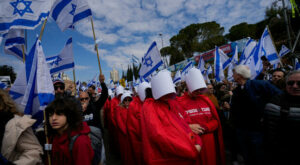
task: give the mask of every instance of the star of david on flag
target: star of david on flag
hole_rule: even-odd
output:
[[[143,58],[142,63],[142,65],[139,74],[142,79],[146,79],[154,72],[163,64],[160,53],[157,47],[156,42],[153,42],[147,52]]]
[[[75,64],[74,63],[73,53],[72,44],[72,38],[69,38],[65,46],[62,50],[58,55],[56,55],[49,57],[46,58],[46,61],[50,70],[50,73],[53,74],[64,71],[68,69],[74,68]]]
[[[50,8],[51,8],[52,2],[49,0],[1,0],[0,3],[1,8],[0,13],[0,34],[3,34],[8,33],[9,30],[13,28],[16,29],[35,29],[41,22],[42,21],[48,17]]]
[[[75,24],[80,21],[92,15],[91,9],[90,8],[86,0],[56,0],[51,10],[51,16],[56,22],[60,29],[63,31],[69,28],[73,29]]]

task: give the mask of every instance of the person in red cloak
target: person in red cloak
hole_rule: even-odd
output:
[[[216,110],[214,105],[207,96],[202,95],[203,91],[207,89],[201,73],[197,68],[191,68],[186,76],[186,82],[189,92],[184,94],[183,96],[177,99],[184,109],[183,112],[187,114],[190,118],[189,124],[192,130],[197,134],[199,134],[203,142],[203,146],[200,154],[201,156],[201,165],[225,165],[225,154],[223,140],[221,124]]]
[[[143,151],[143,164],[150,165],[193,165],[197,163],[202,144],[199,136],[195,135],[184,120],[179,110],[179,105],[171,98],[175,98],[176,94],[174,86],[169,71],[163,70],[153,77],[151,81],[152,92],[154,99],[147,99],[142,106],[141,124]]]
[[[127,92],[124,92],[121,98],[121,103],[116,108],[116,122],[118,130],[117,132],[119,141],[120,147],[121,158],[124,165],[130,165],[134,164],[132,150],[129,143],[128,144],[127,126],[127,114],[129,105],[132,100],[131,94]]]
[[[127,114],[127,129],[128,133],[129,143],[131,146],[132,151],[134,158],[134,164],[137,165],[141,165],[142,163],[142,145],[141,130],[140,125],[141,125],[140,121],[141,117],[141,111],[143,103],[147,98],[152,98],[152,93],[150,84],[146,82],[142,82],[138,87],[138,97],[133,97],[133,101],[130,103]]]

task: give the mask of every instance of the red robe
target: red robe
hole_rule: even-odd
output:
[[[69,135],[67,131],[66,131],[61,135],[55,135],[49,139],[53,139],[49,142],[52,143],[51,161],[52,165],[74,165],[91,164],[94,154],[94,152],[92,148],[90,139],[88,135],[89,131],[90,133],[90,129],[85,121],[84,123],[83,121],[83,126],[81,130],[72,131]],[[72,156],[69,148],[69,136],[74,136],[78,134],[80,134],[76,140],[73,146],[72,152]]]
[[[107,99],[104,105],[103,109],[104,113],[103,111],[104,117],[104,127],[109,129],[112,127],[110,126],[111,122],[110,124],[111,119],[110,114],[111,116],[110,112],[111,114],[111,105],[110,107],[111,100]]]
[[[216,110],[213,104],[206,95],[200,95],[193,100],[187,93],[181,97],[177,99],[184,109],[183,113],[186,113],[190,118],[189,124],[200,124],[201,127],[205,128],[205,133],[200,136],[203,142],[203,147],[200,154],[201,156],[201,165],[225,165],[225,153],[223,141],[222,130],[220,121]]]
[[[116,117],[117,130],[118,138],[120,146],[120,150],[122,161],[124,165],[130,165],[134,164],[134,161],[132,151],[129,142],[127,132],[127,124],[126,126],[127,120],[127,115],[128,109],[124,108],[120,106],[117,106],[116,109],[115,113]]]
[[[110,105],[110,119],[111,127],[109,131],[111,136],[112,136],[112,138],[114,142],[113,144],[112,142],[112,150],[113,150],[118,153],[119,143],[118,145],[119,141],[118,139],[118,135],[117,131],[118,133],[115,115],[116,108],[119,104],[120,103],[120,99],[117,97],[115,97],[111,100]]]
[[[175,104],[174,102],[167,104],[162,102],[158,100],[151,99],[147,99],[142,106],[141,124],[144,164],[166,165],[191,165],[196,164],[197,159],[199,156],[199,154],[195,147],[196,143],[197,144],[201,145],[201,141],[191,130],[183,118],[179,111],[175,108],[169,108],[171,104]],[[175,105],[171,107],[179,107]]]
[[[129,142],[131,145],[132,152],[134,155],[134,160],[135,160],[134,164],[139,165],[143,164],[142,163],[142,147],[141,130],[140,125],[141,125],[140,121],[141,117],[141,111],[143,103],[138,97],[134,97],[132,102],[130,103],[127,114],[127,127]]]

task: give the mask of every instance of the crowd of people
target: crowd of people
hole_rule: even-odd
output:
[[[152,77],[150,82],[142,82],[136,87],[129,89],[120,85],[113,91],[106,87],[104,75],[100,75],[99,80],[101,84],[101,95],[97,95],[94,86],[90,86],[87,90],[81,90],[76,98],[66,91],[64,82],[58,79],[54,80],[55,98],[45,109],[45,116],[44,127],[33,131],[31,126],[36,122],[31,117],[20,112],[7,91],[0,90],[0,145],[1,151],[0,164],[20,164],[24,165],[41,164],[55,165],[88,164],[107,165],[106,154],[113,154],[119,156],[122,164],[127,165],[217,165],[234,164],[257,165],[263,164],[270,165],[300,165],[300,159],[297,152],[300,147],[300,99],[300,70],[286,72],[280,68],[268,73],[264,71],[255,80],[251,80],[251,71],[246,65],[237,65],[233,70],[234,82],[225,81],[217,83],[205,81],[200,71],[195,68],[190,69],[185,76],[185,82],[173,84],[171,73],[166,70],[162,70]],[[104,133],[109,138],[104,140]],[[265,81],[266,77],[271,78]]]

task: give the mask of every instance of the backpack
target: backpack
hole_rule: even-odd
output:
[[[106,164],[105,163],[105,152],[104,147],[101,130],[98,128],[93,126],[89,126],[90,130],[91,130],[89,134],[87,135],[89,136],[91,141],[91,145],[93,149],[94,153],[93,162],[92,160],[92,165],[98,165],[100,161],[102,165]],[[69,145],[69,150],[72,156],[72,152],[73,146],[76,140],[81,134],[77,134],[77,135],[71,137]]]

